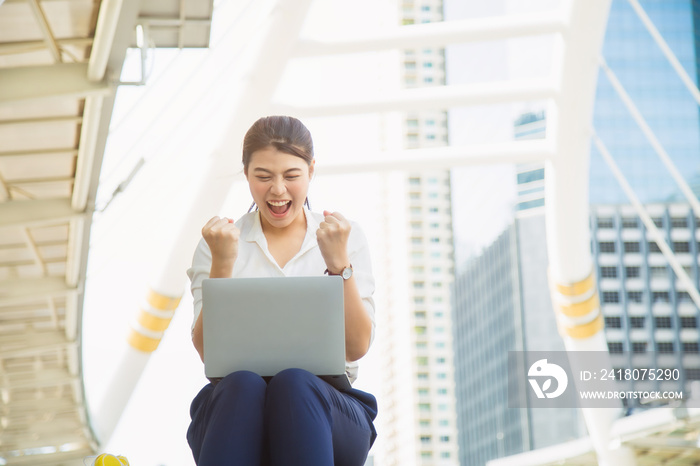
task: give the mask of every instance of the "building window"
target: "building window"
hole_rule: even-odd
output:
[[[412,237],[411,239],[411,243],[414,244],[421,244],[423,239],[422,237]]]
[[[425,282],[421,281],[414,281],[413,284],[414,289],[420,289],[424,288]]]
[[[692,302],[690,295],[687,291],[680,291],[678,292],[677,293],[677,301],[680,303],[684,302],[688,303]]]
[[[542,168],[520,173],[517,174],[517,183],[520,184],[528,183],[544,179],[544,168]]]
[[[437,379],[445,379],[447,378],[447,374],[445,373],[438,373],[437,375]]]
[[[696,328],[697,326],[697,321],[696,317],[690,316],[683,316],[685,317],[680,317],[681,324],[681,328]]]
[[[440,436],[440,442],[446,443],[450,441],[450,440],[449,436]]]
[[[662,353],[673,353],[674,349],[673,342],[657,342],[656,347],[657,345],[657,352]]]
[[[639,253],[640,251],[640,246],[639,242],[624,242],[624,252],[627,253]]]
[[[429,394],[429,390],[426,388],[419,388],[418,391],[418,395],[421,396],[426,396]]]
[[[428,451],[422,451],[421,454],[421,458],[424,459],[428,459],[432,458],[432,452]]]
[[[409,179],[409,184],[412,185],[420,185],[421,180],[417,177],[412,177],[410,178]],[[415,121],[417,126],[417,120],[408,120],[410,127],[410,122]]]
[[[450,452],[441,452],[440,457],[441,455],[441,458],[447,459],[451,457],[450,454]]]
[[[643,295],[642,291],[628,291],[627,294],[627,298],[629,302],[636,303],[642,303]]]
[[[700,380],[700,369],[698,368],[686,368],[685,371],[686,379],[689,380]]]
[[[420,419],[419,422],[420,427],[430,427],[430,420]]]
[[[607,316],[609,317],[605,317],[605,327],[608,328],[621,328],[621,318],[617,316]]]
[[[405,69],[408,70],[412,70],[416,69],[416,62],[414,61],[405,61],[404,64]]]
[[[665,316],[661,317],[655,317],[655,324],[656,328],[672,328],[672,324],[671,317]]]
[[[616,250],[614,242],[600,242],[599,245],[599,249],[601,253],[615,253]]]
[[[423,326],[415,326],[414,328],[415,334],[420,335],[426,334],[427,330],[427,327]]]
[[[417,350],[420,350],[427,349],[427,342],[416,342],[415,346]]]
[[[653,266],[651,267],[650,268],[650,274],[652,278],[665,278],[669,275],[667,275],[667,270],[665,266]]]
[[[440,242],[440,238],[438,237],[431,237],[430,240],[431,243],[438,243]]]
[[[698,353],[700,352],[700,348],[698,342],[684,342],[682,343],[683,351],[686,353]]]
[[[411,222],[411,228],[415,230],[417,230],[422,228],[422,222]]]
[[[640,277],[640,267],[636,266],[628,266],[630,267],[625,267],[625,273],[627,278],[636,278]]]
[[[652,218],[652,220],[654,223],[656,227],[660,228],[664,225],[663,224],[662,218],[656,217],[654,218]]]
[[[630,327],[634,329],[639,329],[644,328],[645,324],[645,317],[643,316],[633,316],[631,317],[630,318]]]
[[[652,294],[652,302],[655,303],[660,302],[664,303],[668,303],[670,300],[668,291],[653,291]]]
[[[446,360],[446,358],[442,357],[438,357],[440,358],[436,358],[436,363],[439,364],[445,364]]]
[[[431,213],[438,213],[438,208],[436,207],[431,207],[427,210]]]
[[[687,218],[679,217],[675,217],[671,219],[671,226],[674,228],[688,228],[688,223]]]
[[[661,251],[659,247],[654,241],[648,243],[649,252],[654,253],[660,253]]]
[[[618,291],[604,291],[603,294],[603,302],[606,303],[619,303],[620,300]]]
[[[617,267],[611,266],[613,267],[605,266],[604,267],[600,267],[601,277],[604,278],[617,278]]]
[[[450,426],[449,425],[449,421],[445,419],[442,419],[438,421],[438,425],[442,427]]]
[[[425,311],[416,311],[418,312],[414,312],[414,317],[417,319],[425,319],[427,316]]]
[[[431,442],[431,437],[429,436],[421,436],[420,438],[420,442],[423,444],[430,444]]]
[[[425,298],[422,296],[417,296],[413,298],[414,303],[417,304],[422,304],[425,302]]]
[[[673,242],[673,246],[674,252],[681,253],[686,253],[690,252],[690,247],[689,242],[685,241],[686,242]]]
[[[610,229],[614,227],[613,219],[610,217],[602,217],[597,219],[597,227],[600,229]]]
[[[422,411],[430,411],[431,407],[429,403],[419,403],[419,410]]]
[[[621,342],[608,342],[608,349],[610,353],[622,353],[623,351],[623,343]]]
[[[646,353],[647,349],[647,342],[632,342],[632,352],[637,354],[642,353]]]
[[[429,377],[428,373],[418,373],[417,376],[418,379],[421,380],[427,380]]]
[[[633,217],[623,217],[622,220],[622,227],[625,228],[637,228],[638,226],[638,222],[637,218]]]
[[[438,388],[437,390],[437,394],[440,395],[447,395],[448,392],[446,388]]]

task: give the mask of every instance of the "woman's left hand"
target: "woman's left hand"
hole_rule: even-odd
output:
[[[351,224],[343,215],[338,212],[330,212],[324,210],[324,221],[321,222],[317,231],[317,241],[324,260],[330,273],[339,274],[346,267],[350,266],[347,249],[348,240],[351,229]]]

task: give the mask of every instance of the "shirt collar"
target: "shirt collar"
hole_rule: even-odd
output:
[[[305,216],[307,227],[305,237],[298,255],[301,255],[313,247],[317,246],[316,233],[319,227],[319,223],[311,211],[308,210],[306,206],[303,206],[303,211]],[[257,242],[263,244],[267,243],[262,230],[260,215],[259,210],[256,210],[251,228],[247,234],[245,239],[249,242]]]

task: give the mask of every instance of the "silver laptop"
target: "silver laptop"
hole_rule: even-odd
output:
[[[350,384],[345,371],[345,342],[343,288],[342,278],[338,276],[317,276],[311,277],[219,278],[204,280],[202,285],[203,301],[203,330],[205,375],[209,378],[219,378],[240,370],[248,370],[265,377],[270,377],[287,368],[300,368],[315,374],[339,389],[350,389]]]

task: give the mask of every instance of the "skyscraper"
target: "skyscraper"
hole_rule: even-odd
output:
[[[396,252],[405,255],[408,272],[408,298],[403,307],[395,301],[388,312],[392,314],[384,325],[391,325],[393,335],[388,336],[385,379],[387,404],[382,406],[384,423],[382,431],[386,453],[382,456],[387,466],[437,465],[454,466],[458,464],[454,385],[450,291],[454,271],[450,177],[449,171],[437,171],[427,168],[424,172],[407,174],[403,181],[402,200],[392,204],[392,210],[402,208],[407,209],[400,215],[394,215],[408,232],[405,250]],[[440,48],[407,49],[401,52],[403,86],[407,88],[445,85],[445,67],[444,50]],[[404,148],[442,147],[448,143],[446,111],[434,111],[406,114],[403,119]],[[442,0],[418,2],[403,0],[399,4],[400,21],[403,25],[443,21]]]

